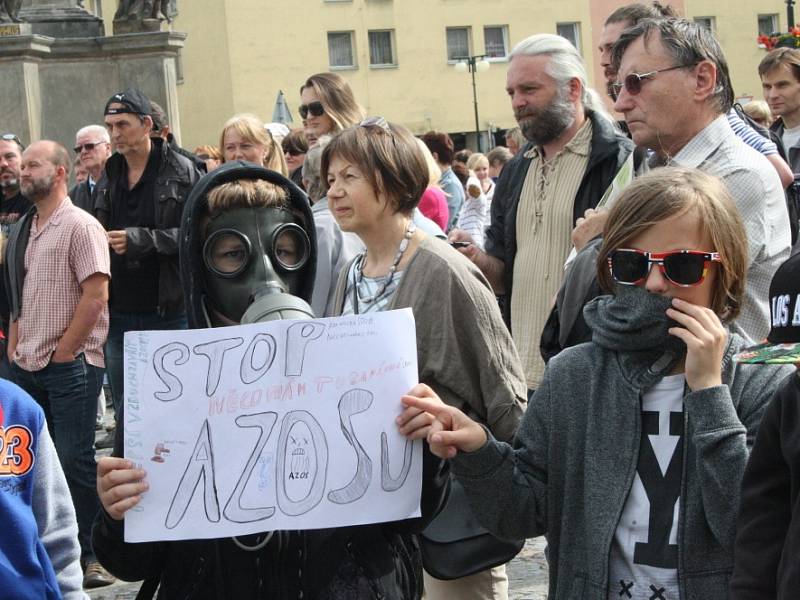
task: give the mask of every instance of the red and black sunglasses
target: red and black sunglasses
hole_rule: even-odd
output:
[[[624,285],[636,285],[646,279],[653,264],[658,265],[663,275],[673,284],[682,287],[690,287],[700,285],[707,275],[709,262],[721,262],[720,253],[689,250],[677,250],[665,252],[650,252],[633,249],[616,249],[609,255],[608,262],[611,274],[615,281]]]

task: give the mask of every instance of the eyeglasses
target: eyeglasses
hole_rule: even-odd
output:
[[[306,119],[309,113],[313,116],[316,117],[322,116],[325,112],[325,109],[320,101],[316,101],[308,104],[301,104],[299,107],[299,111],[301,118]]]
[[[720,253],[688,250],[679,250],[659,253],[649,252],[633,249],[617,249],[611,253],[608,259],[608,263],[612,277],[617,282],[624,285],[636,285],[647,278],[652,264],[658,265],[663,275],[672,283],[680,287],[691,287],[699,285],[703,282],[707,274],[709,262],[721,262]]]
[[[84,150],[88,151],[92,151],[96,146],[107,143],[107,142],[103,141],[95,142],[87,143],[76,145],[73,149],[76,154],[80,154]]]
[[[24,145],[22,143],[20,139],[16,134],[10,133],[4,133],[0,135],[0,140],[5,141],[12,141],[16,143],[20,148],[20,149],[24,149]]]
[[[632,73],[626,76],[623,82],[615,82],[610,85],[617,96],[624,86],[624,88],[629,95],[636,95],[640,93],[644,82],[654,78],[656,74],[684,68],[689,68],[695,66],[693,63],[686,65],[676,65],[668,68],[658,69],[645,73]]]

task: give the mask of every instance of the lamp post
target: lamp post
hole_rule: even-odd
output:
[[[456,71],[463,73],[468,71],[471,72],[474,107],[475,129],[478,151],[482,153],[481,135],[479,123],[478,106],[475,75],[476,71],[483,72],[489,69],[490,63],[485,59],[487,54],[471,56],[457,57],[458,61],[455,66]]]
[[[796,1],[793,0],[786,0],[787,10],[787,30],[791,30],[791,28],[795,26],[794,15],[794,11],[793,7]]]

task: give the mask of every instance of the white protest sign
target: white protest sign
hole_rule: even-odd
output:
[[[281,321],[233,327],[183,331],[126,332],[125,337],[125,457],[144,468],[150,488],[138,505],[125,514],[125,541],[134,542],[224,537],[274,530],[327,528],[396,520],[419,516],[422,473],[422,441],[410,443],[398,433],[395,421],[402,409],[400,399],[418,380],[415,325],[411,309],[308,321]]]

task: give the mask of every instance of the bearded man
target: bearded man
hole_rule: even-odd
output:
[[[548,34],[538,34],[523,40],[512,51],[506,86],[517,121],[528,143],[505,167],[498,181],[491,207],[491,224],[486,232],[485,252],[473,244],[460,250],[482,270],[498,295],[505,295],[503,312],[522,359],[529,391],[536,390],[545,368],[538,348],[541,334],[563,276],[564,264],[572,247],[570,235],[577,219],[597,205],[632,151],[633,143],[617,131],[598,94],[587,86],[587,73],[582,59],[576,48],[563,38]],[[456,230],[450,234],[451,241],[471,241],[465,232]]]

